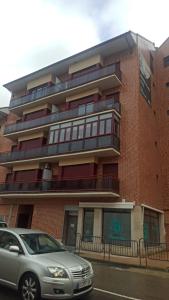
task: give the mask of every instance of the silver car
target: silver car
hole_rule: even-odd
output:
[[[0,284],[17,289],[22,300],[36,300],[41,298],[39,297],[50,299],[67,299],[86,294],[92,290],[93,276],[93,271],[91,263],[67,251],[62,244],[49,235],[37,230],[0,228]]]

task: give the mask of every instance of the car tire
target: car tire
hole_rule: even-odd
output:
[[[37,277],[37,276],[32,273],[26,273],[22,278],[19,287],[19,293],[20,299],[25,300],[39,300],[40,298],[40,286],[39,281]]]

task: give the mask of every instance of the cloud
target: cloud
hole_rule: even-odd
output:
[[[2,84],[20,77],[61,59],[78,52],[131,29],[132,30],[139,33],[160,45],[168,36],[168,28],[165,21],[168,20],[168,11],[169,5],[167,0],[161,0],[160,4],[151,0],[147,1],[121,0],[43,0],[6,0],[0,2],[0,39],[1,43],[0,52],[0,84]],[[9,94],[0,86],[0,106],[9,104]]]

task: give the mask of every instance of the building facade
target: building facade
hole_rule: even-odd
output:
[[[138,240],[142,238],[150,242],[165,242],[169,237],[169,229],[168,198],[169,194],[168,147],[166,140],[168,129],[168,115],[169,59],[169,39],[158,50],[154,44],[137,34],[129,32],[112,39],[5,85],[11,93],[10,110],[4,132],[4,138],[9,140],[12,149],[1,151],[0,160],[1,167],[5,169],[5,179],[0,185],[0,214],[5,214],[10,226],[39,228],[59,237],[69,246],[73,246],[76,241],[76,235],[80,234],[84,240],[92,241],[93,236],[103,237],[108,242],[114,239],[119,240]]]

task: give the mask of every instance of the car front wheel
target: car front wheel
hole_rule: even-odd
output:
[[[21,280],[19,288],[19,294],[21,299],[24,300],[36,300],[40,299],[40,285],[38,279],[35,275],[31,273],[26,273]]]

